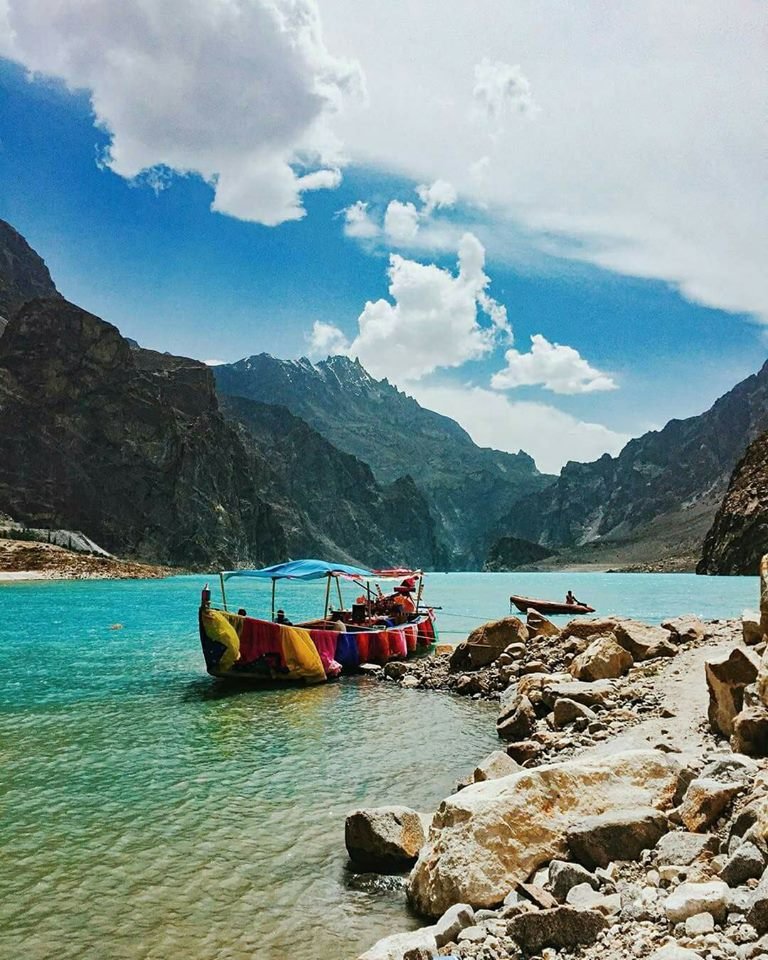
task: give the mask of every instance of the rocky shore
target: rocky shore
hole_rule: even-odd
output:
[[[689,615],[654,626],[616,617],[572,621],[561,631],[543,617],[509,618],[481,627],[453,652],[409,664],[390,663],[381,673],[382,682],[500,701],[497,728],[501,748],[479,763],[430,816],[398,806],[354,811],[347,821],[347,850],[357,868],[395,873],[411,865],[405,886],[408,903],[430,924],[415,931],[386,937],[363,955],[364,960],[427,960],[439,956],[485,960],[568,958],[634,960],[691,960],[768,957],[768,560],[763,559],[761,613],[738,620],[703,622]]]
[[[116,558],[85,554],[69,550],[53,544],[15,540],[0,539],[0,580],[49,579],[128,579],[161,578],[181,572],[170,568],[121,560]]]

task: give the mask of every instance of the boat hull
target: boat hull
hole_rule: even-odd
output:
[[[431,612],[422,614],[405,624],[381,629],[351,629],[342,631],[287,626],[201,606],[199,613],[200,640],[208,673],[217,678],[244,684],[321,683],[345,673],[356,673],[363,664],[383,665],[391,660],[404,659],[428,653],[433,649],[437,638]]]
[[[532,609],[543,615],[550,614],[554,615],[558,614],[575,615],[594,613],[596,609],[583,604],[569,604],[562,602],[511,595],[510,602],[522,613]]]

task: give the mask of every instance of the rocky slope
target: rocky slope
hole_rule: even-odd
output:
[[[541,546],[535,543],[515,537],[502,537],[493,544],[483,569],[490,572],[512,570],[524,566],[532,565],[541,560],[552,556],[553,552],[551,548]]]
[[[8,321],[25,302],[36,297],[59,297],[58,293],[45,263],[20,234],[6,221],[0,220],[0,336]]]
[[[759,372],[740,383],[703,414],[683,420],[671,420],[660,432],[653,431],[629,442],[616,458],[606,454],[594,463],[567,463],[555,484],[516,503],[501,524],[506,533],[553,548],[582,548],[603,545],[622,546],[637,563],[653,559],[653,554],[672,549],[691,558],[700,555],[700,545],[727,488],[730,474],[749,442],[768,427],[768,363]],[[674,543],[666,543],[664,530],[675,529]],[[643,555],[642,542],[652,545],[648,557]]]
[[[756,575],[758,571],[761,557],[768,552],[768,433],[764,433],[751,443],[745,455],[734,470],[727,492],[704,543],[703,555],[696,572],[704,574],[733,574]]]
[[[437,525],[437,537],[447,545],[446,567],[477,569],[484,561],[490,541],[495,539],[498,522],[518,498],[551,484],[552,478],[539,474],[532,459],[523,452],[514,455],[476,446],[467,433],[453,420],[423,408],[385,380],[375,381],[360,364],[345,357],[332,357],[314,366],[309,360],[285,361],[263,354],[215,368],[217,383],[222,393],[285,406],[301,417],[337,447],[369,463],[379,483],[389,483],[410,474],[426,498]]]
[[[39,299],[28,302],[9,323],[0,343],[0,448],[0,510],[31,526],[79,528],[112,553],[171,564],[229,566],[238,562],[272,561],[286,556],[285,536],[273,508],[257,494],[259,477],[238,436],[219,413],[211,370],[196,361],[130,348],[115,327],[61,299]]]
[[[431,569],[442,564],[443,558],[436,540],[434,525],[424,498],[410,477],[403,477],[390,484],[378,484],[370,468],[355,457],[338,450],[305,422],[281,406],[264,404],[238,397],[222,397],[221,410],[230,421],[239,425],[243,442],[253,457],[264,464],[265,493],[274,505],[285,531],[288,551],[291,556],[320,555],[352,560],[362,558],[371,566],[410,565]]]

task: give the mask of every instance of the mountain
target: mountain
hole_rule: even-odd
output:
[[[702,558],[696,572],[703,574],[732,574],[757,575],[761,557],[768,552],[768,433],[763,433],[750,444],[745,455],[737,465],[732,475],[727,492],[704,543]]]
[[[412,566],[430,569],[441,565],[442,557],[426,502],[411,477],[403,477],[387,485],[377,483],[369,466],[355,457],[338,450],[305,422],[281,406],[263,404],[238,397],[221,397],[221,408],[229,422],[239,425],[241,438],[253,457],[263,463],[266,482],[263,491],[274,505],[283,525],[290,556],[318,555],[350,560],[365,558],[364,562],[376,567],[395,565]]]
[[[572,562],[579,554],[597,560],[604,556],[645,561],[669,554],[685,560],[691,568],[726,490],[731,473],[749,443],[768,426],[768,363],[756,374],[750,376],[724,395],[706,413],[683,420],[672,420],[660,431],[653,431],[629,442],[616,458],[606,454],[594,463],[568,463],[553,486],[517,502],[501,523],[505,534],[530,540],[549,548],[573,548],[566,558]]]
[[[220,393],[287,407],[294,415],[301,417],[335,446],[369,464],[378,482],[388,484],[410,475],[426,499],[437,526],[437,537],[446,547],[445,566],[455,569],[480,568],[499,521],[519,498],[549,485],[554,479],[539,473],[532,458],[522,452],[515,455],[478,447],[455,421],[425,409],[385,380],[376,381],[358,362],[338,355],[315,365],[305,358],[295,361],[279,360],[265,353],[214,368]]]
[[[6,221],[0,220],[0,336],[8,321],[24,303],[36,297],[58,297],[59,295],[43,260],[29,245],[25,239]]]
[[[253,475],[254,466],[236,433],[219,412],[211,371],[203,363],[144,350],[132,350],[114,326],[59,298],[30,300],[9,323],[0,341],[0,449],[0,510],[32,526],[81,529],[110,552],[158,562],[197,566],[210,564],[225,567],[241,562],[270,561],[286,557],[286,537],[273,507],[256,493],[260,477]]]
[[[532,565],[545,558],[552,556],[552,550],[534,543],[514,537],[502,537],[493,544],[483,569],[489,572],[513,570],[520,567]]]

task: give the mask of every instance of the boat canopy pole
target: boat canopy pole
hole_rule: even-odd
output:
[[[275,617],[275,600],[276,582],[276,578],[273,577],[272,580],[271,605],[271,619],[274,623]]]
[[[341,610],[344,610],[345,608],[343,599],[340,584],[340,580],[337,576],[336,581],[339,600]]]
[[[327,620],[328,613],[330,593],[331,583],[331,575],[329,572],[327,580],[327,584],[325,600],[325,606],[323,620]]]
[[[416,607],[415,613],[418,614],[419,608],[421,602],[423,589],[423,583],[424,585],[423,576],[419,580],[419,586],[417,594]]]
[[[222,604],[225,611],[227,611],[227,606],[225,590],[224,581],[224,577],[222,572],[220,572],[220,579],[222,598]]]

